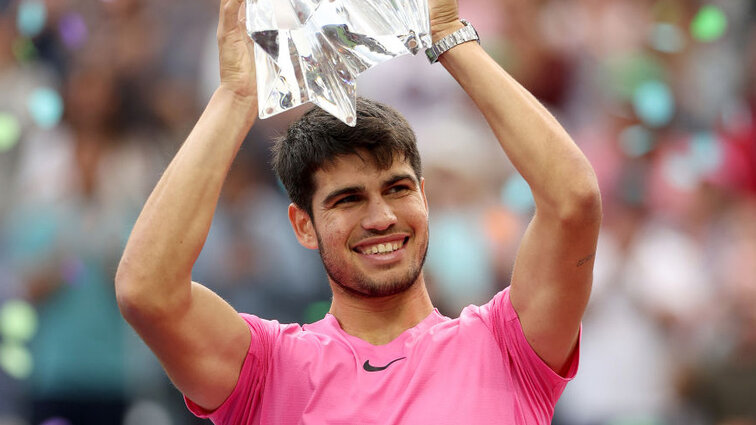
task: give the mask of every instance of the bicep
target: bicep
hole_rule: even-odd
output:
[[[577,342],[580,323],[590,295],[593,265],[600,222],[600,218],[589,217],[573,220],[561,220],[536,214],[526,231],[518,250],[513,272],[510,293],[512,305],[517,313],[527,340],[536,353],[557,373],[563,373]]]
[[[251,342],[250,330],[245,322],[229,304],[211,290],[196,282],[192,282],[191,295],[179,311],[168,317],[138,319],[131,321],[134,327],[159,360],[172,382],[181,392],[198,405],[208,410],[213,410],[221,405],[234,389]]]

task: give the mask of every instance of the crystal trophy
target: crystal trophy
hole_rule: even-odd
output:
[[[356,125],[356,77],[364,71],[392,58],[410,53],[415,54],[431,45],[429,16],[427,0],[246,0],[246,30],[254,43],[257,78],[259,118],[267,118],[307,102],[313,103],[350,126]]]

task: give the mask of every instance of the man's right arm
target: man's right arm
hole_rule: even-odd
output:
[[[221,70],[221,86],[217,89],[196,125],[164,173],[148,199],[133,229],[119,265],[115,281],[117,299],[123,315],[159,359],[168,375],[179,390],[198,405],[209,410],[217,408],[232,392],[251,341],[250,332],[246,324],[231,306],[207,288],[191,280],[191,271],[206,239],[225,178],[241,144],[254,121],[257,105],[253,58],[250,47],[238,18],[242,0],[222,0],[218,30]]]

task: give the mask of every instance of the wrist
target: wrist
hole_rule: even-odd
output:
[[[234,90],[226,87],[221,84],[216,90],[213,95],[213,97],[224,103],[227,103],[232,106],[233,111],[243,114],[252,122],[257,118],[257,108],[258,100],[256,95],[241,94]]]
[[[433,43],[432,46],[425,50],[426,55],[431,64],[438,62],[441,57],[451,50],[462,44],[465,44],[471,41],[476,41],[479,43],[480,38],[474,27],[466,20],[460,18],[459,23],[461,27],[455,25],[438,32],[437,35],[443,37]],[[446,33],[451,30],[452,32]]]
[[[431,32],[432,42],[435,43],[443,38],[448,35],[453,33],[458,30],[464,27],[464,25],[458,18],[451,21],[431,25]]]

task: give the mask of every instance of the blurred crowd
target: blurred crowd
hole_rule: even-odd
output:
[[[604,220],[596,262],[593,293],[583,323],[580,371],[558,404],[555,425],[756,425],[756,4],[749,0],[462,0],[460,13],[479,30],[485,49],[556,115],[594,165],[603,194]],[[153,185],[191,128],[218,82],[216,41],[217,1],[175,2],[164,0],[0,0],[0,425],[159,425],[205,423],[190,416],[152,355],[121,319],[113,293],[113,276],[129,231]],[[440,65],[429,66],[422,56],[398,58],[366,72],[357,82],[359,94],[389,103],[407,116],[418,136],[431,212],[431,242],[425,270],[433,301],[442,313],[455,318],[466,304],[481,304],[507,285],[518,243],[534,208],[528,186],[511,166],[475,108]],[[302,109],[256,122],[227,179],[208,240],[192,276],[225,297],[237,310],[284,322],[312,322],[322,317],[329,305],[329,287],[317,254],[297,245],[285,212],[289,201],[269,169],[269,144]]]

